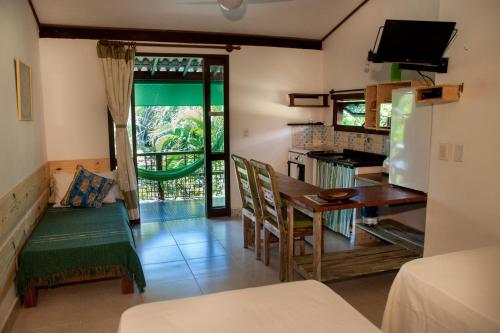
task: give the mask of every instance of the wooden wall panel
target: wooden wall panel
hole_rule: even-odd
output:
[[[80,164],[85,168],[93,172],[106,172],[110,171],[110,158],[102,158],[100,159],[91,159],[71,160],[49,161],[49,165],[50,173],[57,171],[62,171],[70,173],[74,173],[77,165]]]
[[[48,165],[46,164],[24,180],[10,191],[0,198],[0,247],[10,235],[14,229],[43,193],[45,191],[49,188],[49,178]]]
[[[5,293],[13,286],[16,271],[18,255],[32,231],[43,214],[47,207],[49,192],[49,167],[47,163],[24,180],[10,191],[0,198],[0,299],[4,299]]]

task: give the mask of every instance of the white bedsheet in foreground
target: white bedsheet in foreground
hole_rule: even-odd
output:
[[[376,327],[328,287],[316,281],[301,281],[247,289],[237,290],[183,299],[145,304],[133,307],[123,313],[120,322],[119,333],[158,332],[253,332],[265,332],[282,333],[297,332],[362,333],[381,332]]]
[[[500,332],[500,247],[489,247],[474,250],[462,251],[415,260],[404,265],[401,269],[392,285],[384,315],[382,329],[384,333],[415,332],[439,333],[484,332]]]

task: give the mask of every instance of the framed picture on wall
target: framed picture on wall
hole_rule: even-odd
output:
[[[32,121],[32,91],[31,74],[31,70],[30,66],[15,58],[16,85],[17,99],[17,106],[18,120],[23,121]]]

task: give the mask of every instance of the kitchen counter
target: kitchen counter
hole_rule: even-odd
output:
[[[367,174],[359,174],[354,176],[355,179],[358,180],[376,185],[388,185],[389,183],[389,178],[387,174],[383,173],[369,173]]]

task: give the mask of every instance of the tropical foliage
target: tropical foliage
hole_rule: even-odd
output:
[[[204,149],[204,132],[203,109],[201,106],[152,106],[148,107],[136,107],[136,123],[137,153],[160,152],[183,151],[200,151]],[[224,125],[222,116],[214,116],[212,119],[212,125],[211,134],[212,142],[219,142],[223,136],[223,127]],[[212,111],[217,112],[222,112],[222,106],[214,106]]]
[[[365,121],[365,107],[364,103],[351,103],[343,105],[342,116],[342,125],[353,126],[362,126]]]
[[[154,170],[158,168],[156,155],[147,153],[176,152],[193,152],[184,154],[165,155],[161,156],[161,170],[170,170],[180,168],[193,163],[203,157],[204,145],[204,119],[202,106],[155,106],[141,107],[137,106],[135,110],[136,114],[136,138],[139,168]],[[204,170],[202,168],[181,179],[161,182],[165,193],[165,198],[182,198],[203,197],[204,187]],[[211,138],[213,151],[223,151],[224,125],[224,116],[212,116]],[[141,200],[154,198],[159,183],[146,180],[139,179]],[[214,195],[222,195],[224,186],[223,173],[223,165],[215,164],[214,169]],[[211,112],[223,112],[223,106],[213,106]],[[141,154],[149,154],[142,157]]]

